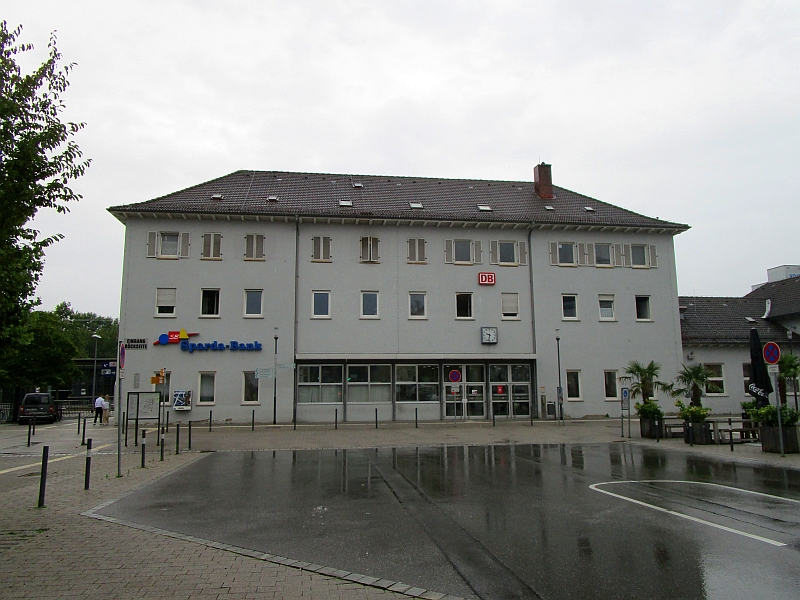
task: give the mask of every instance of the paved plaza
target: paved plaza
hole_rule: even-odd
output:
[[[175,455],[175,426],[167,436],[163,463],[155,447],[155,429],[148,431],[147,469],[140,469],[140,455],[131,435],[122,457],[122,478],[117,478],[116,428],[89,425],[87,432],[95,448],[90,491],[84,490],[84,453],[74,420],[38,428],[32,447],[27,447],[27,427],[0,425],[0,556],[4,565],[0,583],[6,598],[301,598],[442,597],[441,591],[416,588],[390,580],[385,587],[360,583],[348,572],[332,572],[319,565],[289,566],[292,560],[187,536],[174,536],[155,528],[133,527],[85,515],[196,461],[210,451],[351,449],[548,444],[622,443],[638,449],[651,447],[683,457],[694,455],[718,460],[721,465],[780,466],[800,470],[800,457],[763,454],[756,445],[737,445],[733,453],[728,446],[687,446],[681,439],[641,440],[634,420],[634,438],[621,437],[619,420],[552,422],[444,423],[399,424],[353,425],[289,426],[215,426],[210,433],[206,424],[196,423],[192,433],[192,451],[187,450],[188,432],[181,428],[181,454]],[[37,509],[40,457],[43,444],[51,447],[45,508]]]

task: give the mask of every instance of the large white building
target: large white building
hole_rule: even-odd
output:
[[[630,360],[657,361],[668,379],[678,371],[682,354],[673,237],[688,226],[646,217],[553,185],[549,164],[534,168],[534,182],[524,182],[241,171],[149,201],[109,209],[126,227],[120,337],[126,344],[125,378],[121,383],[122,394],[159,390],[171,399],[191,391],[191,411],[176,412],[172,419],[203,419],[249,421],[255,408],[257,421],[298,422],[436,419],[553,418],[559,383],[563,389],[565,417],[619,414],[619,377]],[[161,368],[167,375],[163,384],[150,383]]]

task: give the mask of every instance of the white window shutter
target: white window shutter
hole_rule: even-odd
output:
[[[371,247],[370,260],[375,261],[380,260],[379,251],[379,239],[376,237],[371,237]]]
[[[321,238],[318,236],[312,236],[312,260],[320,260],[322,255],[321,252]]]
[[[256,234],[256,240],[255,257],[259,259],[264,259],[264,236],[260,234]]]
[[[414,262],[417,260],[416,255],[416,239],[412,238],[408,239],[407,250],[407,255],[408,253],[407,260],[410,262]]]
[[[630,257],[631,252],[629,244],[623,244],[623,263],[625,267],[631,267],[631,255]]]
[[[331,260],[331,237],[322,237],[322,260]]]
[[[221,244],[222,234],[213,234],[213,246],[212,250],[214,258],[221,258]]]
[[[361,261],[364,262],[369,260],[369,237],[360,237],[361,255]]]
[[[254,259],[254,234],[246,234],[246,246],[245,257],[248,259]],[[205,249],[205,242],[204,247]]]
[[[418,246],[417,251],[417,260],[421,262],[426,262],[426,250],[425,246],[426,244],[425,239],[419,238],[417,241]]]
[[[157,288],[157,306],[175,306],[176,302],[176,288]]]
[[[619,244],[614,244],[614,262],[615,266],[619,267],[623,266],[624,261],[622,251],[622,246]]]
[[[593,243],[586,243],[586,264],[589,266],[595,266],[594,245]]]
[[[482,264],[482,246],[481,241],[475,240],[473,243],[474,257],[473,262],[476,264]]]
[[[452,264],[453,262],[453,240],[444,240],[444,262]]]
[[[518,244],[518,258],[519,256],[518,265],[527,265],[528,260],[527,243],[524,241],[519,241]]]
[[[498,242],[495,240],[490,240],[490,264],[499,264],[499,255]]]
[[[153,231],[149,231],[147,237],[147,257],[157,257],[157,232]]]
[[[519,312],[519,308],[518,293],[501,293],[501,310],[503,315],[517,315]]]
[[[658,268],[658,261],[657,254],[656,245],[649,245],[650,263],[650,267],[654,268]]]
[[[577,243],[577,263],[582,266],[586,265],[586,243]]]
[[[558,242],[550,242],[550,264],[555,266],[559,264],[558,257]]]
[[[190,252],[190,233],[185,232],[180,234],[180,245],[179,254],[180,258],[189,258]]]

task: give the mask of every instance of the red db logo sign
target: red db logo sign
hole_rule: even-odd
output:
[[[496,281],[496,277],[495,273],[491,272],[479,272],[478,277],[479,275],[479,285],[495,285]]]

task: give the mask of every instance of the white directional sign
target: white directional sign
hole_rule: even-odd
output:
[[[779,372],[779,365],[775,364],[768,364],[767,366],[767,370],[769,374],[778,374]]]
[[[270,368],[257,368],[255,372],[255,378],[262,378],[267,379],[275,377],[275,373],[274,369]]]
[[[277,364],[278,368],[285,368],[294,369],[295,367],[295,363],[287,363],[285,364]]]

